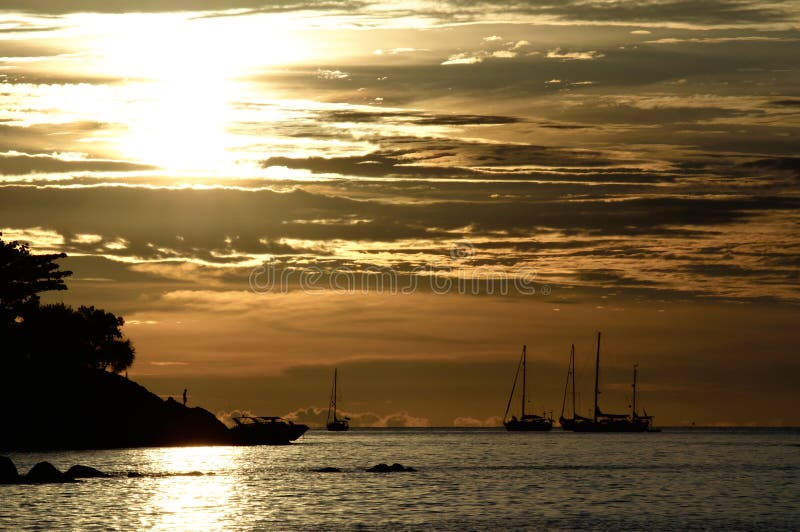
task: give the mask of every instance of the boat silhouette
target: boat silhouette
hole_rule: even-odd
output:
[[[345,431],[349,430],[349,417],[345,417],[341,418],[337,417],[337,389],[338,371],[335,367],[332,390],[326,422],[327,431]]]
[[[513,383],[508,403],[503,419],[503,424],[508,431],[548,431],[552,429],[553,419],[538,415],[525,413],[526,395],[526,346],[523,344],[522,354]],[[508,414],[511,406],[520,372],[522,373],[521,414],[519,419],[513,416],[509,419]]]
[[[567,430],[576,430],[577,425],[583,423],[592,422],[591,418],[584,417],[577,414],[576,402],[575,379],[575,348],[573,343],[571,349],[570,358],[565,386],[561,412],[559,419],[559,423],[562,429]],[[568,388],[571,383],[571,393],[572,417],[568,418],[564,417],[566,405]]]
[[[296,424],[291,421],[275,416],[238,416],[232,418],[236,425],[230,429],[234,442],[240,445],[275,445],[288,444],[301,436],[308,430],[308,426],[303,424]]]
[[[575,413],[574,378],[575,371],[574,356],[574,345],[571,354],[571,374],[568,371],[568,381],[571,376],[572,384],[573,417],[569,419],[563,417],[564,406],[562,404],[562,414],[559,420],[563,429],[578,432],[655,432],[659,430],[652,427],[653,416],[647,415],[646,410],[644,415],[638,415],[636,404],[637,365],[634,365],[633,378],[633,395],[632,410],[630,414],[615,414],[603,412],[598,404],[599,388],[600,354],[601,333],[597,332],[597,337],[593,417],[591,419],[579,416]],[[565,401],[566,399],[566,386],[565,388]]]

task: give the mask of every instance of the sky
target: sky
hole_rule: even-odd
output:
[[[603,331],[600,405],[612,413],[628,409],[633,364],[639,367],[639,403],[663,425],[800,425],[799,411],[800,186],[800,3],[736,0],[492,2],[224,1],[0,0],[0,230],[5,240],[27,241],[36,252],[66,251],[69,291],[49,295],[46,300],[99,306],[123,316],[138,357],[128,375],[164,397],[189,389],[190,402],[224,416],[236,411],[286,416],[318,426],[325,418],[334,366],[339,368],[340,407],[358,425],[423,426],[500,425],[523,343],[528,345],[529,411],[560,413],[571,343],[575,344],[579,413],[591,408],[596,331]]]

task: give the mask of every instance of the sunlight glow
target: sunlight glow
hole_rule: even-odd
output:
[[[235,467],[235,449],[228,447],[185,447],[181,448],[163,448],[150,450],[153,466],[157,472],[164,472],[168,476],[152,479],[157,485],[149,505],[152,511],[142,516],[142,526],[158,530],[179,530],[183,531],[222,530],[230,526],[230,513],[236,513],[235,506],[231,501],[234,495],[234,480],[230,473]],[[186,476],[192,472],[204,473],[198,476]]]
[[[227,132],[233,123],[235,104],[245,87],[237,80],[255,69],[298,61],[306,55],[305,45],[274,19],[232,20],[227,18],[191,19],[179,14],[129,15],[123,16],[80,15],[78,23],[92,34],[83,45],[97,53],[88,61],[97,74],[126,78],[126,85],[137,87],[114,115],[123,115],[128,132],[119,139],[118,150],[122,157],[158,166],[166,171],[188,171],[219,172],[231,175],[238,174],[234,138]]]

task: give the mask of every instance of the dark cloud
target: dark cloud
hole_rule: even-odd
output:
[[[616,2],[612,3],[596,1],[582,2],[571,0],[559,0],[544,4],[532,1],[519,1],[508,3],[494,2],[482,0],[450,0],[450,5],[463,8],[476,9],[498,8],[502,6],[507,12],[530,15],[552,15],[567,20],[585,20],[611,22],[623,22],[633,24],[637,22],[679,22],[699,24],[752,24],[758,22],[780,22],[792,17],[794,10],[789,2],[765,5],[741,0],[712,0],[699,4],[690,0],[677,0],[661,2],[638,1],[634,2]]]
[[[784,107],[796,107],[800,106],[800,99],[785,99],[781,100],[777,100],[770,102],[772,105]]]
[[[10,230],[30,228],[53,233],[44,241],[64,240],[56,249],[149,264],[169,260],[172,269],[142,267],[141,272],[159,277],[186,276],[179,265],[186,261],[201,261],[203,270],[191,273],[218,283],[244,283],[253,257],[271,256],[276,269],[318,267],[327,272],[390,268],[402,276],[413,275],[414,268],[452,268],[450,245],[461,237],[475,241],[475,254],[455,266],[470,268],[516,268],[523,265],[558,264],[566,273],[560,278],[588,286],[614,286],[716,295],[712,286],[695,286],[701,278],[718,279],[717,289],[756,287],[765,296],[793,297],[788,286],[764,294],[764,286],[779,280],[790,281],[791,273],[753,262],[750,253],[764,253],[747,245],[725,250],[710,244],[731,226],[740,229],[757,216],[782,215],[800,207],[798,199],[780,196],[699,198],[683,197],[608,199],[601,197],[573,202],[569,199],[527,197],[505,200],[452,200],[421,203],[392,203],[301,191],[278,193],[266,190],[178,190],[111,187],[74,189],[5,187],[1,196],[2,224]],[[793,261],[798,251],[790,245],[772,262]],[[693,278],[696,282],[675,287],[677,278]],[[710,263],[739,265],[712,268]],[[105,277],[101,272],[87,277]],[[449,190],[457,195],[458,185]]]
[[[263,161],[262,166],[284,166],[289,168],[310,170],[317,173],[335,173],[343,175],[377,177],[401,176],[440,177],[469,177],[485,179],[493,179],[491,175],[468,166],[490,167],[535,165],[556,167],[561,166],[592,167],[609,165],[613,162],[600,153],[586,150],[573,150],[532,145],[469,142],[455,139],[428,139],[412,137],[384,139],[384,148],[363,156],[291,158],[287,157],[272,157]],[[513,173],[516,178],[525,178],[524,174]]]
[[[451,125],[456,126],[479,125],[513,124],[521,121],[520,117],[481,115],[445,114],[426,113],[409,111],[404,112],[392,111],[377,111],[371,112],[352,110],[339,110],[323,112],[318,115],[320,120],[334,122],[350,122],[369,123],[381,121],[400,122],[406,121],[421,125]]]
[[[147,170],[153,169],[152,166],[121,161],[101,160],[79,160],[63,159],[50,155],[43,154],[39,155],[21,154],[0,154],[0,175],[21,175],[37,173],[54,173],[87,171],[96,172],[107,172],[118,171],[125,172]]]
[[[786,171],[791,173],[800,178],[800,157],[778,157],[774,158],[761,159],[742,164],[744,168]]]

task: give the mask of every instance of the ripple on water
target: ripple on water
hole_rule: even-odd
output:
[[[301,443],[286,447],[194,447],[18,454],[10,455],[22,472],[45,459],[63,470],[79,462],[115,474],[113,478],[88,480],[78,484],[41,486],[0,486],[0,529],[19,530],[63,529],[250,530],[255,528],[310,529],[435,528],[445,530],[508,528],[698,529],[711,528],[741,529],[764,528],[800,529],[798,481],[800,457],[787,449],[800,444],[800,432],[725,431],[595,436],[555,433],[527,437],[489,430],[424,431],[383,430],[331,435],[323,431],[310,431]],[[397,462],[417,468],[415,473],[368,474],[363,469],[380,462]],[[343,469],[338,473],[315,473],[310,470],[330,465]],[[142,478],[127,478],[127,471],[141,472]]]

